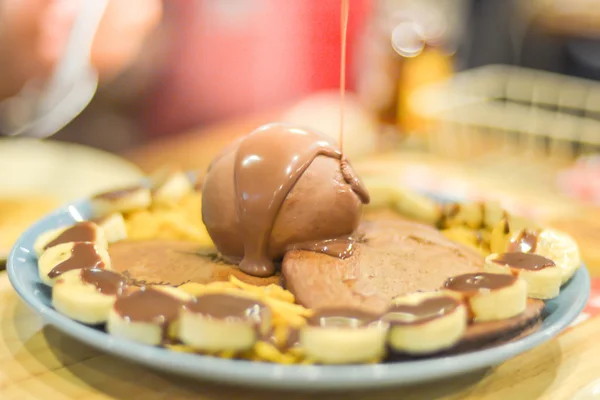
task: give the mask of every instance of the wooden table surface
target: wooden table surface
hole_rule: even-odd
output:
[[[110,355],[104,354],[76,341],[47,325],[21,301],[11,287],[6,272],[0,274],[0,400],[53,399],[246,399],[354,399],[376,400],[391,399],[449,399],[574,400],[574,394],[600,377],[600,317],[594,317],[570,329],[543,345],[492,369],[453,379],[415,387],[386,389],[366,392],[355,391],[346,393],[290,393],[241,388],[188,380],[148,369]],[[205,168],[211,158],[206,156],[212,154],[239,133],[268,120],[272,115],[265,114],[214,129],[182,136],[132,153],[128,155],[148,171],[164,163],[174,163],[186,168]]]

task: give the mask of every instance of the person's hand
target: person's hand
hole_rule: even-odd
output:
[[[0,0],[0,86],[0,99],[15,94],[29,79],[46,76],[62,55],[72,24],[84,0]],[[138,54],[146,37],[159,22],[162,16],[162,0],[110,0],[95,38],[92,51],[92,61],[103,80],[114,76],[129,66]]]

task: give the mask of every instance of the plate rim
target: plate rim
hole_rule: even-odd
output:
[[[7,270],[10,282],[21,299],[47,322],[63,333],[94,348],[152,368],[193,378],[224,383],[232,383],[255,387],[304,390],[341,390],[393,386],[398,387],[442,379],[460,375],[497,365],[547,341],[565,329],[574,321],[584,308],[590,293],[590,279],[588,271],[583,264],[561,291],[566,287],[578,292],[573,301],[565,305],[566,310],[557,321],[521,339],[478,351],[422,360],[404,361],[400,363],[333,366],[301,365],[286,365],[238,360],[221,359],[214,357],[183,353],[146,345],[115,337],[107,333],[72,320],[43,303],[29,287],[41,282],[33,282],[20,268],[32,268],[30,264],[36,262],[30,245],[39,232],[53,226],[65,225],[79,219],[83,215],[89,215],[89,203],[86,199],[73,202],[47,215],[26,230],[13,247],[7,261]]]

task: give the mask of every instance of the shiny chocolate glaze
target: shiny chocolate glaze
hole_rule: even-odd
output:
[[[539,233],[539,231],[534,231],[526,229],[523,229],[515,238],[510,241],[507,247],[507,252],[521,252],[526,253],[533,252],[536,250]]]
[[[403,325],[418,324],[430,321],[447,315],[453,312],[459,307],[460,303],[457,299],[449,296],[441,296],[428,298],[416,304],[401,304],[393,305],[388,311],[383,319],[394,325]]]
[[[449,278],[445,283],[445,288],[455,291],[467,293],[475,293],[481,290],[493,290],[505,288],[513,284],[518,279],[514,276],[505,274],[481,273],[470,273]]]
[[[94,243],[88,242],[77,242],[73,244],[70,257],[57,265],[48,273],[48,277],[55,278],[68,271],[77,269],[90,268],[97,268],[101,269],[105,266],[103,261],[97,251]]]
[[[350,308],[341,308],[327,308],[316,310],[312,316],[307,319],[308,326],[312,326],[328,328],[336,327],[343,328],[358,328],[367,326],[381,321],[381,316],[358,309]]]
[[[114,305],[115,311],[123,318],[131,322],[141,322],[159,324],[164,328],[170,323],[174,321],[178,318],[180,309],[183,304],[183,301],[163,291],[147,287],[143,287],[138,290],[132,292],[122,297],[118,297]]]
[[[492,260],[495,264],[506,265],[513,268],[536,271],[549,267],[557,266],[552,260],[536,254],[517,252],[502,253]]]
[[[98,292],[107,295],[120,295],[127,282],[126,278],[119,274],[102,268],[85,268],[81,270],[81,278],[83,282],[94,285]]]
[[[83,221],[75,224],[65,230],[54,239],[44,246],[44,250],[60,244],[72,242],[94,242],[97,238],[96,224],[89,221]]]

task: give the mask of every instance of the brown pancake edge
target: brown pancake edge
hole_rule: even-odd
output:
[[[178,286],[185,283],[192,282],[203,284],[219,281],[226,281],[233,276],[246,283],[261,286],[281,283],[281,278],[279,273],[273,276],[264,278],[251,276],[244,273],[235,265],[229,264],[220,259],[216,251],[211,248],[202,248],[195,242],[172,240],[152,239],[154,240],[124,240],[110,245],[108,251],[111,259],[112,269],[130,279],[134,284],[163,285]]]

